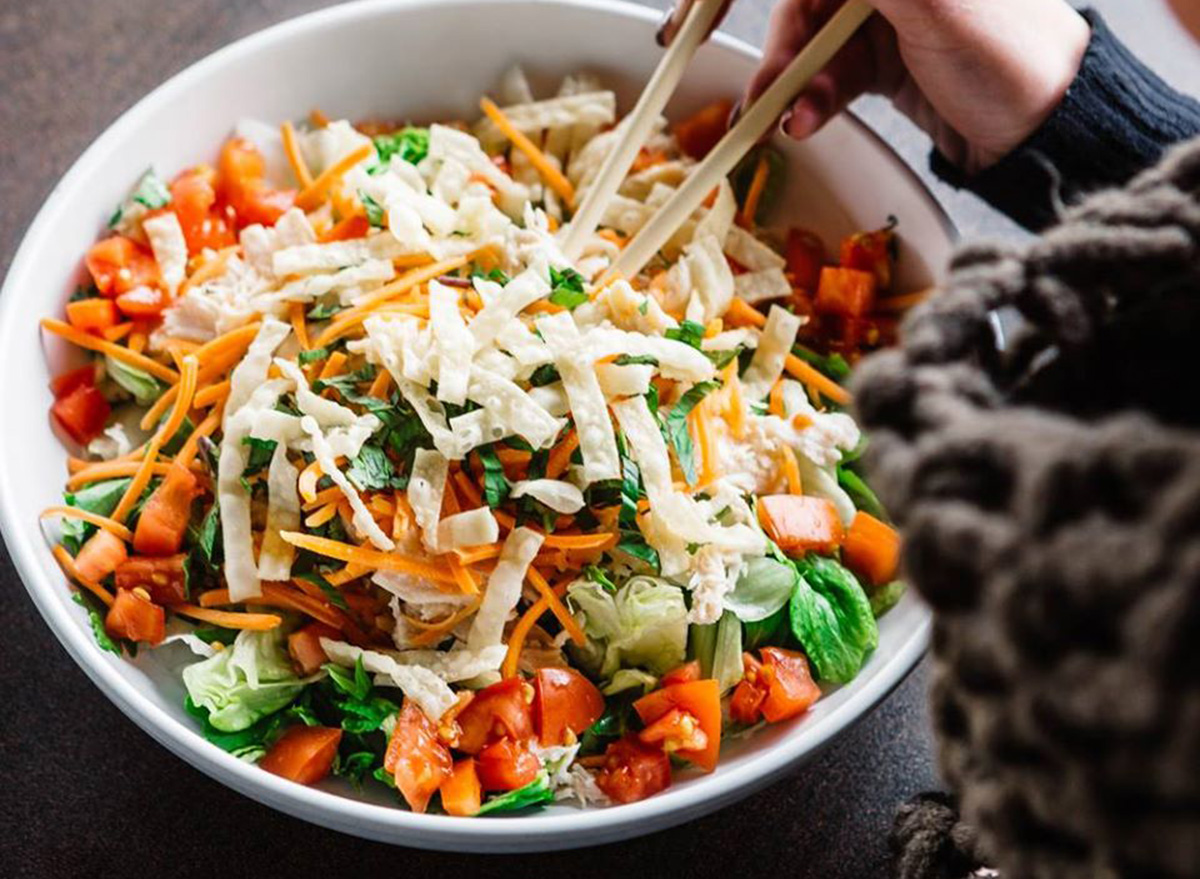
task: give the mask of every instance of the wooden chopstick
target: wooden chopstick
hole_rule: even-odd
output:
[[[832,59],[872,14],[873,9],[866,0],[848,0],[748,109],[736,123],[622,251],[609,271],[609,276],[634,277],[704,201],[708,195],[734,168],[744,155],[758,143],[795,97]]]
[[[587,240],[601,222],[605,209],[617,191],[669,99],[677,87],[689,62],[705,38],[722,5],[721,0],[695,0],[678,34],[664,54],[630,114],[622,124],[623,132],[598,172],[577,211],[563,233],[561,247],[567,258],[576,259]]]

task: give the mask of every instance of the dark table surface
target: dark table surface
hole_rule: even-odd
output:
[[[928,671],[924,664],[877,709],[806,767],[746,801],[688,825],[620,844],[561,854],[489,857],[425,852],[367,842],[305,824],[243,798],[199,773],[158,746],[108,702],[59,647],[28,600],[5,551],[0,551],[0,774],[0,876],[100,876],[385,875],[529,875],[622,876],[645,870],[690,877],[764,875],[865,879],[887,873],[886,835],[894,807],[906,797],[937,784],[924,696]],[[155,84],[234,38],[327,3],[317,0],[52,0],[0,0],[0,273],[6,270],[21,234],[54,182],[98,133]],[[1154,47],[1153,60],[1177,81],[1195,81],[1200,69],[1159,9],[1111,0],[1098,3],[1136,46]],[[877,102],[867,101],[860,110],[922,173],[927,144],[917,132]],[[1012,228],[972,198],[933,185],[965,234],[1011,235]],[[768,0],[740,0],[725,28],[757,44],[764,33]]]

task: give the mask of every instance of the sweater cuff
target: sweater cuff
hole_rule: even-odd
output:
[[[1093,32],[1076,79],[1051,117],[1024,143],[998,163],[977,175],[966,175],[936,150],[931,157],[931,170],[949,184],[971,191],[1029,229],[1040,230],[1059,220],[1059,206],[1095,189],[1120,185],[1157,162],[1170,146],[1200,134],[1200,103],[1175,91],[1144,65],[1114,36],[1098,13],[1090,9],[1083,12]]]

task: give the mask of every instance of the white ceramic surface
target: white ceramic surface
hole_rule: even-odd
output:
[[[99,650],[39,531],[37,512],[58,500],[67,454],[50,428],[48,379],[67,365],[73,353],[38,334],[38,318],[57,313],[81,274],[81,257],[129,186],[150,163],[169,174],[191,163],[210,159],[238,119],[247,116],[277,122],[319,107],[331,116],[427,119],[476,113],[478,99],[513,61],[523,62],[544,94],[566,72],[590,69],[615,88],[626,111],[660,55],[652,37],[658,14],[643,7],[601,0],[381,0],[348,4],[293,20],[239,41],[187,69],[130,109],[89,148],[52,192],[24,239],[0,296],[0,350],[5,351],[6,381],[0,384],[0,520],[7,546],[35,604],[70,655],[122,711],[160,743],[222,783],[289,814],[352,834],[406,845],[464,851],[524,851],[574,847],[622,839],[677,824],[733,802],[793,769],[880,701],[915,666],[928,640],[929,616],[911,595],[881,621],[881,646],[855,681],[822,700],[804,717],[726,746],[719,769],[709,777],[684,773],[668,791],[640,803],[606,809],[556,807],[530,817],[476,820],[413,814],[390,805],[385,791],[361,795],[334,781],[315,789],[295,785],[237,760],[204,741],[183,711],[177,668],[190,659],[176,647],[144,652],[132,664]],[[776,220],[814,227],[830,242],[852,230],[876,227],[895,214],[903,236],[900,283],[912,289],[930,283],[947,258],[954,232],[944,214],[910,171],[862,125],[847,115],[806,145],[784,144],[791,167],[787,196]],[[719,95],[735,95],[755,65],[754,50],[720,35],[701,50],[668,113],[680,114]]]

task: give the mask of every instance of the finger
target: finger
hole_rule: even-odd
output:
[[[878,54],[868,33],[860,33],[854,37],[808,85],[797,97],[781,125],[785,134],[795,139],[802,139],[812,136],[831,119],[843,111],[851,102],[864,93],[873,89],[879,84],[880,72],[877,60]]]
[[[719,26],[726,15],[733,0],[680,0],[668,13],[656,34],[656,39],[659,45],[664,47],[669,46],[678,33],[691,9],[696,2],[719,2],[720,7],[709,30],[709,34]]]

